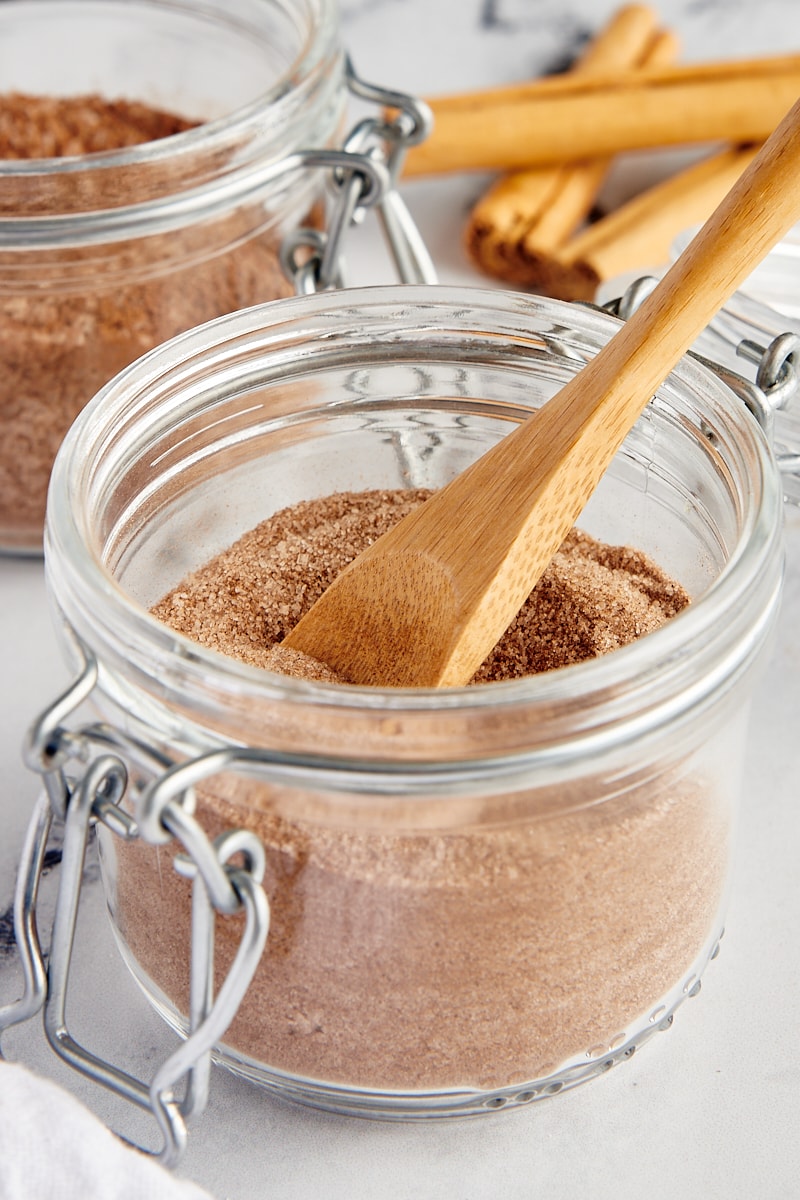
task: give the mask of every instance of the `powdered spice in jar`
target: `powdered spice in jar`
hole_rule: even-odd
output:
[[[171,237],[121,242],[110,248],[62,249],[56,258],[30,249],[24,274],[18,268],[19,252],[0,252],[0,543],[11,549],[34,548],[40,543],[50,469],[62,437],[82,407],[104,383],[140,355],[167,338],[224,313],[291,292],[280,268],[275,234],[267,233],[242,239],[234,217],[226,219],[229,228],[180,233]],[[59,99],[12,94],[0,98],[0,160],[12,161],[96,155],[182,134],[197,124],[138,102],[106,101],[96,95]],[[130,202],[131,182],[124,174],[117,182],[108,171],[90,182],[73,174],[74,191],[65,190],[58,198],[59,212],[96,206],[110,208]],[[33,194],[28,212],[41,215],[41,197]],[[0,217],[7,211],[0,187]],[[180,187],[179,166],[171,183]]]
[[[724,883],[725,819],[711,793],[675,772],[668,779],[648,780],[594,807],[591,779],[566,796],[564,788],[540,789],[527,819],[519,820],[520,797],[498,795],[478,803],[464,829],[437,828],[390,799],[365,827],[355,801],[347,816],[332,820],[324,801],[298,790],[224,776],[199,788],[200,818],[212,834],[244,823],[256,832],[266,846],[271,929],[262,965],[226,1040],[233,1053],[278,1071],[373,1089],[501,1088],[546,1076],[579,1054],[601,1055],[624,1043],[627,1029],[651,1003],[690,975],[698,948],[712,933]],[[346,562],[425,498],[425,491],[344,493],[300,503],[268,519],[173,589],[152,611],[193,640],[254,665],[325,680],[327,670],[278,644]],[[688,595],[642,553],[606,546],[577,531],[569,536],[515,622],[474,678],[476,684],[562,667],[617,648],[659,627],[688,603]],[[123,855],[115,909],[123,937],[151,985],[185,1010],[184,940],[188,935],[188,899],[161,856],[134,846]]]
[[[199,789],[197,816],[211,837],[244,824],[262,839],[267,857],[265,884],[271,907],[270,934],[256,976],[224,1040],[228,1062],[254,1065],[262,1081],[279,1074],[368,1090],[429,1093],[445,1089],[487,1090],[520,1087],[618,1052],[652,1019],[653,1028],[695,980],[721,930],[718,915],[726,879],[727,817],[710,792],[677,775],[669,786],[644,784],[598,806],[586,805],[586,791],[538,793],[539,815],[518,819],[519,797],[499,795],[475,809],[468,827],[448,830],[389,803],[381,818],[359,819],[357,797],[334,825],[319,798],[285,788],[265,787],[243,777],[223,776]],[[113,915],[144,986],[172,1013],[188,1012],[189,899],[165,852],[134,845],[121,850]],[[218,985],[232,962],[236,931],[224,925],[218,933]]]
[[[427,498],[425,491],[344,493],[298,504],[269,518],[171,591],[152,609],[155,615],[181,633],[210,648],[267,669],[336,680],[330,671],[295,651],[280,648],[280,643],[341,571],[358,554]],[[644,555],[626,547],[609,547],[576,530],[569,535],[513,624],[475,675],[475,684],[517,678],[576,663],[618,648],[657,628],[689,603],[688,594]]]
[[[124,100],[111,101],[95,95],[54,98],[15,93],[0,95],[0,159],[15,160],[73,157],[119,149],[171,136],[191,128],[197,124],[180,116],[156,109],[146,104]]]

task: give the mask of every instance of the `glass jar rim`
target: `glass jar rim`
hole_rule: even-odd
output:
[[[181,656],[181,685],[188,693],[212,676],[216,694],[362,711],[379,705],[383,712],[424,714],[456,709],[475,713],[522,706],[604,702],[607,715],[627,722],[629,737],[652,727],[659,711],[697,702],[719,683],[719,673],[709,667],[709,643],[733,638],[727,618],[753,599],[757,583],[766,609],[772,610],[777,602],[774,581],[763,568],[780,542],[781,493],[777,469],[763,434],[744,406],[703,364],[686,357],[672,374],[679,380],[690,380],[702,387],[710,416],[730,429],[743,474],[748,469],[739,539],[727,563],[703,595],[658,630],[612,654],[523,679],[452,689],[382,689],[300,680],[267,672],[205,648],[174,632],[128,596],[107,567],[93,538],[86,489],[92,459],[104,438],[144,396],[152,393],[177,364],[187,380],[192,360],[213,373],[215,353],[225,358],[225,347],[239,338],[253,356],[253,337],[291,322],[307,331],[321,321],[330,341],[332,325],[360,310],[387,322],[414,319],[420,328],[434,319],[464,320],[464,328],[482,329],[482,322],[511,319],[520,330],[530,316],[543,313],[603,340],[618,327],[618,320],[606,313],[539,297],[465,287],[425,287],[383,286],[277,301],[215,320],[163,344],[116,377],[86,406],[61,446],[51,478],[44,551],[49,572],[56,559],[59,578],[56,590],[67,585],[66,617],[74,616],[76,603],[88,602],[95,631],[109,622],[134,656],[156,672],[156,661],[166,653]],[[656,674],[677,680],[673,688],[666,686],[663,704],[642,706],[642,696]],[[726,671],[735,670],[735,657],[748,658],[747,644],[727,648]],[[699,674],[694,660],[705,662],[704,675],[687,686],[687,671]]]
[[[19,216],[0,214],[0,249],[42,249],[63,244],[88,245],[115,239],[162,233],[191,222],[206,220],[238,203],[259,197],[276,182],[283,187],[287,175],[299,168],[291,153],[304,148],[294,144],[294,125],[288,118],[294,108],[323,84],[331,63],[336,62],[335,86],[344,86],[344,54],[339,42],[338,9],[334,0],[306,0],[313,31],[277,80],[259,96],[225,114],[169,136],[122,148],[77,156],[0,160],[0,183],[34,177],[62,177],[127,168],[154,168],[201,152],[206,156],[222,150],[236,139],[259,138],[259,157],[225,171],[219,178],[150,200],[111,208],[77,212]],[[264,131],[269,127],[272,137],[265,152]]]

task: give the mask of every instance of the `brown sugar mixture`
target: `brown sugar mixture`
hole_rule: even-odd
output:
[[[352,559],[422,501],[427,491],[387,492],[344,493],[300,503],[269,518],[175,588],[154,607],[154,614],[179,632],[212,649],[260,667],[313,678],[337,680],[326,667],[278,644]],[[519,615],[473,679],[476,684],[511,679],[577,663],[618,648],[656,629],[690,602],[686,592],[640,552],[624,547],[609,547],[576,530],[568,536]]]
[[[104,244],[38,251],[34,246],[0,252],[0,548],[33,549],[40,547],[48,478],[59,444],[78,412],[109,379],[146,351],[170,337],[220,315],[291,293],[280,267],[274,234],[252,235],[246,217],[239,213],[179,231]],[[13,93],[0,96],[0,160],[77,158],[146,143],[190,130],[197,123],[137,102],[107,100],[95,95],[55,99]],[[171,194],[199,180],[180,178],[188,159],[177,156],[146,167],[129,165],[100,170],[13,176],[0,172],[0,213],[4,216],[40,216],[109,209]],[[207,161],[202,170],[213,171],[215,164]]]
[[[689,990],[717,935],[728,854],[728,803],[709,779],[709,766],[650,749],[646,760],[596,764],[563,778],[536,774],[477,793],[439,797],[402,792],[354,792],[229,771],[197,787],[198,817],[211,837],[230,827],[250,827],[264,843],[271,922],[264,958],[224,1042],[234,1057],[300,1078],[381,1090],[521,1088],[524,1096],[561,1085],[541,1083],[569,1062],[587,1069],[662,1020],[667,1005]],[[156,606],[155,613],[193,639],[254,664],[274,665],[269,646],[285,634],[345,561],[423,498],[423,491],[339,495],[296,505],[264,522],[177,587]],[[479,673],[481,680],[549,668],[608,651],[655,628],[687,602],[683,591],[640,553],[604,546],[577,532],[569,537],[518,620]],[[134,843],[118,848],[112,908],[143,981],[177,1010],[186,1012],[190,900],[187,884],[170,867],[171,850]],[[218,920],[218,981],[232,959],[240,926]],[[354,760],[364,750],[357,727],[343,752]],[[311,735],[325,739],[326,709],[320,705]]]

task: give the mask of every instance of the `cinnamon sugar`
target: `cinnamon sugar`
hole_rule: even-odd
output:
[[[726,875],[729,813],[712,790],[678,774],[661,771],[633,786],[611,788],[600,774],[581,781],[581,809],[545,812],[557,804],[556,788],[530,785],[525,819],[502,822],[503,792],[485,802],[479,819],[464,827],[369,828],[369,818],[389,797],[359,798],[367,819],[362,825],[342,818],[320,792],[315,815],[303,791],[233,775],[219,776],[199,787],[197,816],[210,837],[243,825],[257,834],[266,851],[265,887],[271,906],[270,930],[263,959],[224,1042],[235,1056],[302,1078],[376,1089],[506,1088],[545,1078],[573,1059],[588,1065],[664,1017],[664,1000],[700,972],[716,936]],[[118,848],[114,916],[144,980],[180,1012],[187,1013],[191,900],[188,885],[171,867],[172,850],[135,843]],[[240,923],[218,922],[217,988],[234,958]]]
[[[406,1092],[522,1088],[526,1098],[562,1087],[564,1066],[583,1072],[662,1022],[666,1010],[695,983],[716,938],[727,867],[730,814],[726,792],[670,743],[657,753],[596,762],[557,773],[530,771],[515,782],[427,797],[421,784],[404,794],[401,761],[386,790],[320,781],[319,786],[263,774],[224,772],[197,786],[197,816],[210,837],[235,826],[252,829],[264,845],[271,925],[263,960],[224,1041],[233,1060],[328,1085]],[[204,645],[258,666],[280,667],[280,640],[346,561],[424,498],[425,491],[346,493],[294,505],[267,520],[177,586],[153,609],[157,616]],[[688,602],[685,593],[642,554],[572,533],[506,637],[477,675],[481,680],[558,667],[614,648],[655,628]],[[191,898],[187,883],[168,867],[173,849],[135,842],[118,847],[112,910],[142,980],[174,1012],[187,1012]],[[398,723],[377,710],[364,733],[356,726],[344,753],[357,761],[376,730],[384,729],[390,747]],[[217,987],[237,951],[238,922],[218,921]],[[309,735],[327,744],[327,709],[314,710]],[[516,717],[498,712],[487,718],[501,746],[504,721]]]
[[[80,156],[118,149],[161,139],[195,127],[198,123],[139,102],[126,100],[106,100],[97,95],[70,96],[59,98],[13,93],[0,94],[0,160],[19,160]]]
[[[152,612],[179,632],[208,647],[258,667],[330,681],[337,678],[325,668],[279,644],[349,561],[425,499],[425,491],[342,493],[297,504],[264,521],[166,595]],[[609,547],[576,530],[567,537],[526,604],[474,678],[476,684],[511,679],[569,665],[612,651],[658,628],[688,603],[687,593],[642,553],[626,547]]]
[[[105,383],[140,355],[173,336],[223,314],[291,293],[280,266],[276,234],[253,232],[265,226],[266,214],[240,211],[169,233],[127,238],[123,228],[115,242],[72,246],[67,223],[62,247],[40,250],[34,243],[0,251],[0,547],[31,550],[40,546],[49,474],[62,438],[81,409]],[[198,123],[134,101],[109,101],[95,95],[55,98],[15,94],[0,95],[0,160],[85,158],[81,171],[0,172],[0,212],[5,216],[43,216],[98,212],[136,203],[150,203],[212,178],[222,164],[202,154],[168,156],[151,163],[124,162],[113,168],[91,169],[91,155],[145,144],[188,131]]]

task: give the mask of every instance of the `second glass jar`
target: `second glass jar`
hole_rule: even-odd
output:
[[[120,149],[78,156],[0,160],[0,550],[40,553],[48,477],[60,440],[82,407],[106,381],[152,346],[218,315],[291,293],[278,261],[283,233],[304,221],[321,196],[321,173],[274,169],[297,149],[328,147],[340,137],[346,97],[344,66],[335,5],[329,0],[209,0],[200,7],[189,0],[99,0],[12,0],[0,7],[0,63],[6,92],[51,97],[56,114],[59,97],[97,96],[143,102],[200,124],[172,136]]]

